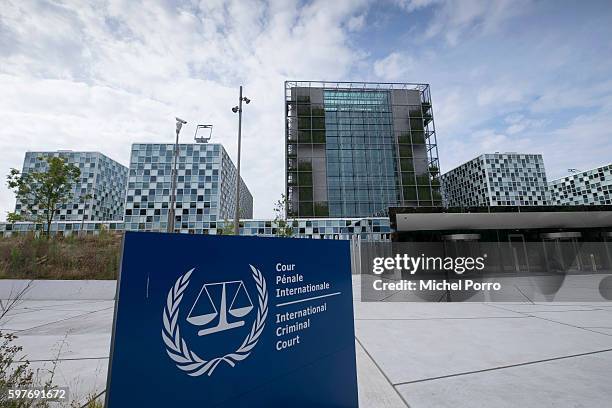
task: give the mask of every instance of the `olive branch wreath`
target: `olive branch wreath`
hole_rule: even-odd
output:
[[[257,315],[250,332],[238,349],[221,357],[214,358],[208,361],[198,356],[195,352],[191,351],[180,333],[180,327],[178,323],[179,306],[189,282],[191,275],[195,268],[193,268],[178,278],[173,287],[169,291],[163,313],[163,322],[162,337],[165,344],[167,353],[179,369],[194,377],[206,374],[210,376],[221,362],[225,362],[233,368],[238,361],[246,359],[256,345],[265,325],[268,309],[268,294],[266,288],[266,282],[261,272],[250,264],[252,275],[257,287],[259,308]]]

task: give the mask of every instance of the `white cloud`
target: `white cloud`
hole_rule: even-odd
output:
[[[235,157],[237,121],[230,109],[236,104],[239,83],[253,102],[245,107],[243,129],[243,175],[254,195],[256,217],[271,216],[272,205],[284,189],[284,164],[283,82],[288,79],[369,80],[430,83],[440,157],[443,171],[487,151],[525,151],[544,154],[550,177],[569,167],[586,168],[609,162],[612,149],[612,83],[610,79],[612,47],[609,25],[609,14],[590,4],[548,13],[555,3],[500,0],[393,0],[404,11],[405,27],[394,26],[398,7],[371,9],[372,0],[309,1],[289,0],[192,0],[178,3],[113,0],[86,3],[75,0],[58,3],[17,0],[3,3],[0,18],[0,147],[3,151],[0,174],[21,166],[25,149],[95,149],[127,164],[131,142],[173,141],[175,114],[190,120],[181,137],[190,142],[196,123],[213,123],[213,141],[223,143],[231,156]],[[3,182],[0,186],[0,218],[15,205]]]
[[[366,18],[366,14],[359,14],[361,15],[351,17],[347,22],[347,26],[348,30],[353,32],[361,30],[365,25]]]
[[[119,0],[91,3],[72,1],[59,5],[27,1],[4,3],[0,21],[0,88],[4,92],[0,102],[0,148],[4,152],[0,173],[7,173],[10,167],[20,168],[25,150],[98,150],[127,165],[131,142],[172,142],[175,114],[190,121],[182,134],[183,141],[190,141],[197,123],[214,124],[213,141],[222,143],[235,158],[237,121],[230,108],[236,104],[239,83],[253,102],[245,108],[243,119],[243,175],[254,197],[255,217],[271,217],[273,204],[284,190],[284,167],[283,81],[287,79],[317,79],[344,78],[364,55],[349,44],[347,31],[360,29],[367,6],[365,1],[340,0],[333,3],[317,0],[302,6],[295,0],[250,1],[247,8],[244,1],[200,1],[172,7],[164,3]],[[14,207],[14,199],[3,184],[0,188],[0,219]]]
[[[431,6],[440,3],[444,0],[394,0],[395,4],[407,11],[410,12]]]
[[[506,106],[510,104],[517,103],[524,101],[529,88],[525,87],[524,84],[519,84],[508,82],[493,84],[488,84],[480,89],[478,92],[476,101],[479,106],[484,106],[499,105]]]
[[[612,163],[612,105],[597,112],[577,116],[566,125],[550,131],[541,133],[534,140],[535,148],[546,153],[544,157],[549,180],[565,176],[568,168],[576,168],[584,170]]]
[[[543,154],[549,180],[565,176],[568,168],[588,169],[612,163],[612,111],[612,104],[607,104],[599,110],[576,116],[566,124],[560,124],[541,119],[533,119],[521,114],[513,114],[506,116],[504,122],[510,125],[504,130],[487,128],[461,133],[461,137],[445,135],[440,146],[444,152],[443,171],[448,170],[483,153],[500,152],[511,152]]]
[[[405,80],[409,73],[414,67],[414,60],[407,55],[397,52],[393,52],[384,58],[374,62],[374,73],[380,78],[387,80]]]
[[[606,80],[592,85],[572,84],[562,84],[558,86],[551,87],[540,93],[530,107],[531,111],[535,113],[544,113],[566,109],[579,108],[577,109],[594,108],[603,105],[612,103],[612,80]]]
[[[509,135],[499,132],[494,129],[483,129],[472,133],[471,139],[476,148],[478,154],[496,152],[507,152],[530,153],[542,153],[539,151],[535,151],[534,148],[533,141],[528,137],[516,135]]]
[[[526,117],[522,114],[516,114],[516,113],[507,116],[504,120],[508,125],[506,129],[506,134],[513,135],[524,132],[528,130],[533,131],[539,128],[541,128],[547,123],[546,120],[540,119],[531,119]]]
[[[457,46],[460,40],[465,34],[473,32],[489,33],[500,28],[505,21],[513,17],[528,12],[531,0],[463,0],[459,1],[445,0],[437,9],[433,20],[426,31],[426,38],[432,38],[438,36],[442,36],[450,46]]]

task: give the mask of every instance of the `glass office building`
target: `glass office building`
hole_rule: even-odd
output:
[[[233,220],[236,203],[236,184],[237,170],[223,146],[219,144],[179,144],[179,150],[176,197],[175,226],[177,232],[194,233],[203,233],[211,228],[216,228],[217,221]],[[149,231],[165,231],[167,227],[168,208],[170,201],[174,144],[132,144],[125,208],[124,223],[126,230]],[[241,179],[240,206],[240,218],[251,218],[253,210],[253,198],[245,183]]]
[[[552,204],[561,205],[608,205],[612,204],[612,164],[573,174],[551,181],[548,186],[551,196]]]
[[[550,198],[548,191],[545,169],[542,154],[495,153],[482,155],[465,163],[442,175],[441,180],[445,206],[450,207],[505,206],[533,206],[548,205]]]
[[[46,171],[48,165],[44,157],[60,157],[68,163],[77,166],[81,173],[78,181],[73,185],[71,199],[66,203],[61,205],[56,216],[57,221],[101,221],[122,220],[128,168],[98,152],[83,152],[64,150],[52,152],[26,152],[22,172],[24,174],[34,171]],[[41,215],[37,208],[31,208],[30,214],[26,214],[26,210],[18,200],[15,208],[15,212],[26,217],[35,218]]]
[[[285,85],[285,105],[286,181],[287,213],[289,217],[366,217],[386,215],[390,206],[441,206],[438,157],[429,86],[425,84],[411,84],[287,81]]]

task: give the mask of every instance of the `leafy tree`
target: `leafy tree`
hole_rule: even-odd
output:
[[[25,221],[25,218],[20,214],[13,212],[8,212],[7,215],[6,219],[8,223],[14,224],[15,222],[24,221]]]
[[[274,223],[276,227],[276,235],[280,237],[291,237],[293,234],[293,229],[292,222],[287,221],[285,214],[286,204],[287,206],[287,200],[285,195],[281,193],[281,198],[276,202],[273,209],[275,214]]]
[[[49,237],[51,224],[61,205],[66,203],[72,196],[71,192],[73,185],[80,178],[80,171],[78,167],[68,163],[61,157],[39,157],[39,160],[45,160],[47,165],[45,171],[34,171],[23,173],[13,167],[10,171],[7,180],[8,187],[14,191],[21,206],[21,213],[19,218],[29,221],[46,223],[46,232]]]

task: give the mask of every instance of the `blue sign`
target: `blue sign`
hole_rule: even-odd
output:
[[[347,241],[144,233],[126,232],[116,306],[106,403],[109,408],[133,406],[238,408],[243,407],[358,407],[349,245]]]

